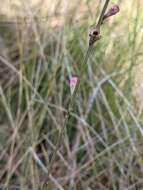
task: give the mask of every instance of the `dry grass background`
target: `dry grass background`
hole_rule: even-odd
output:
[[[143,107],[142,92],[143,28],[142,22],[143,16],[142,0],[118,0],[114,0],[110,3],[118,3],[121,10],[119,14],[113,18],[109,19],[103,26],[102,33],[102,38],[95,46],[89,58],[85,72],[82,77],[80,89],[74,103],[74,110],[71,114],[67,127],[63,132],[59,148],[52,167],[50,166],[58,135],[63,125],[70,96],[70,91],[68,82],[69,78],[72,74],[79,74],[87,48],[88,42],[88,30],[91,25],[95,23],[102,7],[104,1],[96,0],[80,0],[75,1],[57,0],[17,1],[8,0],[0,3],[0,10],[1,14],[0,21],[0,129],[0,189],[17,190],[54,190],[58,189],[73,190],[89,190],[93,189],[97,190],[112,189],[128,190],[143,189],[143,151],[142,147],[143,125],[143,117],[142,113]]]

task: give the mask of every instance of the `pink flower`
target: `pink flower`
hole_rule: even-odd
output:
[[[120,11],[120,9],[118,5],[114,4],[108,11],[109,12],[105,13],[104,17],[103,15],[103,20],[105,20],[107,18],[116,14]]]
[[[72,76],[70,79],[70,88],[71,94],[73,94],[75,89],[78,82],[78,77],[76,76]]]

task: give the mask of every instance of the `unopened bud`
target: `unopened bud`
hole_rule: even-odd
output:
[[[72,76],[70,79],[70,87],[71,95],[74,93],[76,86],[78,82],[78,77],[76,76]]]
[[[105,19],[118,13],[120,10],[119,6],[115,4],[116,5],[114,5],[109,9],[107,13],[105,13],[104,17],[103,15],[103,20],[105,20]]]

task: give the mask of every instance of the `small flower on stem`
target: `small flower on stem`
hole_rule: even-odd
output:
[[[107,13],[104,14],[103,19],[104,20],[107,18],[116,14],[120,11],[120,9],[118,5],[114,4],[107,12]]]
[[[72,76],[70,79],[69,86],[70,84],[70,88],[71,94],[72,96],[74,92],[78,82],[79,78],[76,76]]]

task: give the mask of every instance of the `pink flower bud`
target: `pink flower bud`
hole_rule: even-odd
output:
[[[73,94],[75,89],[78,82],[78,77],[76,76],[72,76],[70,79],[70,88],[71,94]]]
[[[114,5],[109,9],[107,13],[105,13],[104,17],[103,15],[103,20],[118,13],[120,10],[119,6],[115,4],[116,5]]]

